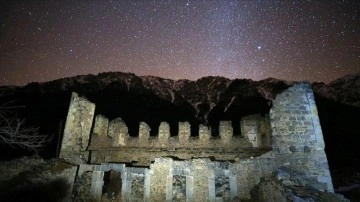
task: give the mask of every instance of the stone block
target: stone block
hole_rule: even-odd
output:
[[[128,138],[129,138],[128,129],[124,121],[120,118],[117,118],[113,120],[109,123],[108,137],[109,136],[113,139],[112,146],[116,147],[121,146],[125,146]]]
[[[191,134],[191,126],[189,122],[179,122],[179,129],[178,136],[180,143],[185,144],[183,143],[187,143]]]
[[[158,139],[161,141],[167,141],[169,139],[170,135],[170,127],[168,123],[166,122],[161,122],[159,128]]]
[[[108,132],[109,120],[105,116],[101,115],[97,115],[95,118],[95,120],[93,132],[92,134],[94,135],[103,136],[101,137],[106,137]]]
[[[140,122],[139,129],[139,138],[141,141],[148,140],[150,136],[150,132],[151,130],[150,126],[146,123],[144,122]]]
[[[200,124],[199,127],[199,137],[200,141],[205,142],[209,141],[209,140],[211,137],[211,128],[202,124]]]
[[[231,121],[220,121],[219,130],[219,134],[221,138],[222,142],[230,142],[232,138],[233,134],[233,129]]]

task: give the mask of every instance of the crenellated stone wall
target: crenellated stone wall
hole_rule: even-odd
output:
[[[248,139],[241,136],[234,136],[233,129],[231,121],[221,121],[219,128],[219,137],[215,137],[211,135],[211,127],[200,124],[199,129],[199,136],[195,137],[191,136],[191,126],[189,122],[179,122],[179,130],[177,136],[170,136],[170,125],[166,122],[160,122],[158,137],[150,136],[151,127],[144,122],[140,122],[139,127],[139,132],[138,137],[129,136],[127,127],[125,123],[120,117],[111,121],[108,128],[102,126],[100,132],[100,127],[94,128],[94,132],[92,138],[97,141],[92,141],[89,150],[105,150],[109,147],[124,147],[131,148],[129,147],[164,148],[183,148],[194,147],[198,148],[217,147],[253,147]],[[105,122],[102,115],[98,115],[95,119]],[[99,135],[96,134],[107,134],[109,136]],[[269,148],[270,144],[265,146]],[[121,142],[117,141],[120,139],[122,140]],[[216,146],[212,144],[216,142]]]
[[[144,121],[139,124],[139,137],[132,137],[128,135],[126,124],[119,118],[110,122],[107,134],[109,136],[102,136],[96,135],[92,136],[92,140],[89,149],[92,153],[91,163],[114,162],[127,162],[142,166],[147,166],[159,156],[172,156],[181,159],[201,158],[210,157],[220,160],[227,160],[232,161],[235,159],[247,158],[251,156],[258,156],[270,150],[270,146],[264,147],[253,147],[248,139],[241,136],[233,136],[233,130],[231,121],[221,121],[219,128],[219,137],[212,137],[210,127],[202,125],[199,128],[199,136],[195,137],[191,137],[191,125],[187,122],[180,122],[179,127],[178,136],[170,136],[170,128],[168,123],[162,122],[159,127],[159,132],[157,137],[150,136],[150,128]],[[119,135],[115,136],[113,134],[116,129]],[[100,133],[106,133],[106,130]]]
[[[191,125],[187,122],[180,122],[177,136],[171,136],[169,123],[164,122],[160,123],[158,137],[150,136],[150,127],[144,122],[140,122],[138,138],[129,136],[127,126],[120,117],[109,122],[102,116],[96,117],[91,143],[87,150],[91,152],[91,163],[100,165],[81,165],[78,173],[83,173],[86,169],[92,172],[93,178],[91,187],[94,198],[99,199],[104,195],[102,191],[103,183],[102,177],[104,172],[111,167],[121,173],[122,183],[122,201],[138,200],[143,201],[230,201],[241,199],[249,199],[254,188],[261,180],[270,176],[279,169],[286,170],[290,173],[296,173],[296,177],[302,186],[306,186],[319,191],[333,192],[333,186],[324,149],[324,142],[312,90],[308,83],[297,83],[278,95],[275,99],[269,115],[252,115],[243,117],[240,122],[242,136],[234,136],[231,121],[220,121],[219,128],[219,137],[213,137],[209,126],[199,125],[199,136],[193,138],[190,133]],[[69,144],[77,144],[68,140],[62,149],[67,152]],[[68,118],[74,116],[70,108]],[[131,163],[132,167],[126,167],[123,163]],[[138,168],[133,166],[147,166],[148,168]]]

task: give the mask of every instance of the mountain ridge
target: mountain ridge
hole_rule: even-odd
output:
[[[26,119],[28,125],[39,127],[41,134],[47,134],[54,137],[49,147],[41,154],[46,158],[53,157],[57,154],[56,149],[60,141],[68,110],[71,93],[76,92],[96,104],[95,115],[102,114],[111,120],[120,116],[128,127],[130,136],[138,136],[139,122],[144,121],[151,127],[150,136],[157,136],[159,125],[163,120],[170,124],[170,133],[176,136],[179,122],[188,121],[191,125],[191,134],[197,136],[200,124],[210,125],[213,136],[217,136],[219,121],[226,120],[231,120],[233,124],[234,135],[239,135],[241,131],[239,122],[245,115],[260,114],[264,116],[269,113],[275,96],[296,82],[270,78],[259,81],[253,81],[249,79],[230,79],[222,77],[204,77],[194,81],[183,79],[177,81],[153,76],[137,76],[131,73],[115,72],[109,72],[95,75],[82,75],[41,83],[34,82],[24,86],[0,87],[5,93],[0,98],[0,103],[11,101],[17,106],[26,106],[16,109],[18,116]],[[353,179],[360,172],[360,168],[356,162],[360,161],[358,143],[360,139],[357,126],[360,121],[360,73],[340,78],[328,84],[316,82],[311,84],[315,95],[315,99],[326,146],[325,149],[328,156],[329,165],[332,173],[335,187],[347,183],[340,177],[345,169],[349,179]],[[5,147],[4,152],[10,149]]]
[[[208,123],[211,118],[211,114],[226,113],[233,108],[237,108],[244,109],[239,104],[248,104],[248,100],[255,98],[258,102],[262,103],[262,110],[255,110],[256,113],[262,113],[270,109],[271,102],[276,96],[279,93],[295,83],[295,81],[286,81],[273,78],[269,78],[258,81],[254,81],[250,79],[230,79],[218,76],[211,76],[203,77],[193,81],[185,79],[175,80],[152,76],[138,76],[132,73],[116,72],[104,72],[97,75],[81,75],[59,79],[41,83],[33,82],[25,86],[15,87],[10,87],[11,91],[21,91],[29,93],[34,92],[40,95],[63,92],[69,93],[74,91],[84,95],[91,99],[95,94],[111,90],[115,93],[122,92],[123,96],[135,96],[139,99],[144,99],[140,96],[144,94],[168,103],[174,107],[183,105],[187,105],[186,109],[194,112],[194,117],[201,122]],[[312,87],[316,96],[324,98],[350,106],[360,107],[360,73],[346,76],[335,80],[328,84],[316,82],[312,83]],[[93,98],[94,103],[99,99]],[[250,114],[244,111],[243,115]],[[111,92],[106,93],[111,96]],[[270,106],[264,106],[265,103]]]

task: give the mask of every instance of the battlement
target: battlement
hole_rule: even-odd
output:
[[[260,137],[256,136],[259,131],[259,124],[262,119],[260,115],[248,117],[241,122],[248,131],[244,132],[242,136],[238,135],[234,137],[233,130],[231,121],[220,121],[219,128],[219,136],[215,137],[211,135],[211,127],[200,124],[199,127],[199,136],[191,136],[191,126],[189,122],[179,122],[178,136],[170,136],[170,125],[166,122],[161,122],[159,128],[158,136],[150,136],[151,127],[145,122],[140,122],[139,127],[139,132],[137,137],[130,136],[125,122],[121,118],[117,118],[109,122],[107,118],[99,114],[95,119],[95,124],[91,138],[92,140],[89,146],[88,150],[115,150],[125,148],[168,148],[172,149],[189,148],[219,148],[232,149],[242,147],[246,148],[251,147],[257,147],[270,148],[270,142],[266,140],[270,139],[270,124],[267,129]],[[256,123],[253,125],[247,124],[247,122]],[[256,142],[263,142],[263,144],[258,143]],[[264,140],[259,140],[264,137]]]
[[[196,157],[211,157],[220,160],[229,160],[245,158],[252,156],[258,156],[271,149],[269,141],[265,141],[265,139],[270,139],[270,124],[267,125],[268,130],[263,130],[263,134],[255,134],[266,126],[260,123],[269,116],[263,117],[259,115],[248,117],[241,122],[249,131],[239,135],[234,136],[232,122],[230,121],[220,121],[218,134],[217,138],[211,135],[211,127],[199,124],[199,136],[191,136],[191,124],[188,122],[178,122],[178,132],[177,136],[170,136],[170,125],[166,122],[160,122],[157,136],[150,136],[151,127],[145,122],[140,122],[139,127],[139,132],[137,137],[130,136],[126,124],[121,118],[117,118],[111,121],[101,115],[95,117],[95,122],[90,144],[87,150],[92,151],[92,163],[111,162],[130,162],[144,166],[149,165],[158,156],[170,156],[182,159],[190,159]],[[264,142],[264,144],[259,144],[256,142]],[[264,137],[264,141],[259,139]],[[248,124],[248,122],[256,124]]]

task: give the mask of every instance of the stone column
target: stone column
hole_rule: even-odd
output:
[[[231,141],[233,134],[233,130],[231,121],[220,121],[219,130],[219,134],[221,138],[221,140],[222,142],[227,143]]]
[[[150,174],[150,170],[149,169],[145,169],[144,185],[144,202],[148,202],[152,201],[150,199],[150,176],[151,178]]]
[[[167,186],[168,181],[167,180],[167,176],[171,173],[170,169],[172,168],[173,160],[170,158],[156,158],[154,163],[150,165],[150,190],[151,188],[150,195],[151,201],[166,201],[166,197],[167,193],[166,190],[168,189]],[[172,176],[171,179],[172,180]],[[172,185],[172,181],[171,182]]]
[[[60,154],[60,158],[64,158],[69,162],[76,164],[81,164],[85,160],[87,160],[88,152],[86,152],[88,145],[89,145],[90,131],[92,127],[93,120],[95,109],[95,104],[91,103],[85,98],[79,97],[77,93],[73,92],[66,121],[62,142]]]
[[[229,179],[230,189],[231,199],[233,199],[238,195],[237,191],[237,187],[236,176],[232,175],[229,175]]]
[[[216,202],[215,181],[215,177],[213,174],[208,178],[208,182],[209,196],[209,201],[212,202]]]
[[[122,173],[122,187],[121,191],[122,197],[122,201],[127,201],[125,202],[131,201],[131,196],[132,178],[132,174],[133,173],[129,172],[129,169],[125,169],[125,172]]]
[[[186,201],[192,201],[193,199],[193,180],[194,182],[193,176],[187,175],[186,178]]]
[[[113,138],[113,141],[112,146],[117,147],[121,146],[125,146],[126,144],[127,139],[129,138],[128,129],[126,125],[121,118],[116,118],[109,123],[109,128],[108,135]]]
[[[100,201],[102,196],[102,190],[104,183],[103,179],[104,177],[104,172],[102,171],[93,171],[92,175],[91,186],[91,193],[94,198],[96,201]]]
[[[173,175],[172,171],[171,173],[172,169],[171,167],[170,172],[167,176],[166,179],[166,201],[167,201],[171,202],[173,197]]]
[[[191,132],[191,124],[190,126],[189,122],[179,122],[179,131],[178,135],[179,141],[181,144],[185,144],[188,143]]]

